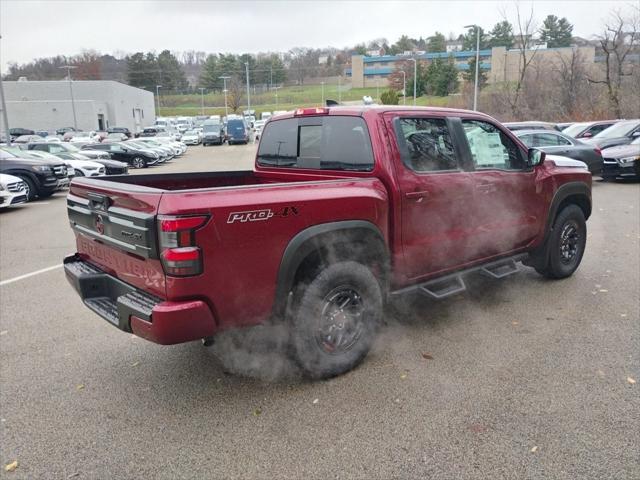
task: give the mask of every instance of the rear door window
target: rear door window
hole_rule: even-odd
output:
[[[336,170],[372,171],[374,165],[373,154],[368,130],[363,118],[352,116],[326,116],[324,117],[302,117],[269,122],[265,127],[258,151],[258,164],[262,166],[272,166]]]

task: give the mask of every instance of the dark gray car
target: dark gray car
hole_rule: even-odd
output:
[[[600,149],[557,131],[525,130],[513,132],[529,147],[534,147],[547,153],[564,156],[584,162],[588,166],[590,173],[601,173],[603,166],[603,158]]]

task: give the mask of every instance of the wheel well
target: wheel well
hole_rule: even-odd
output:
[[[591,203],[585,195],[581,194],[574,194],[568,196],[561,201],[556,212],[556,216],[567,206],[573,204],[577,205],[582,211],[586,219],[590,218],[592,208],[591,207]]]

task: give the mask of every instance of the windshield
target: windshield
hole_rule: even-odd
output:
[[[218,124],[204,124],[203,127],[203,132],[208,133],[216,133],[220,131],[220,125]]]
[[[185,132],[186,137],[187,136],[195,136],[199,133],[194,130],[189,130]]]
[[[636,121],[622,121],[604,130],[593,137],[593,138],[598,139],[603,139],[621,137],[625,136],[631,132],[635,128],[640,124],[640,122]]]

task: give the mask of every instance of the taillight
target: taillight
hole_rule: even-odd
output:
[[[296,110],[295,111],[294,116],[317,115],[325,115],[329,114],[329,108],[324,107],[318,108],[313,107],[315,108],[300,108]]]
[[[158,216],[160,255],[164,270],[167,275],[180,277],[197,275],[202,273],[202,251],[195,243],[195,232],[207,223],[208,216]]]

